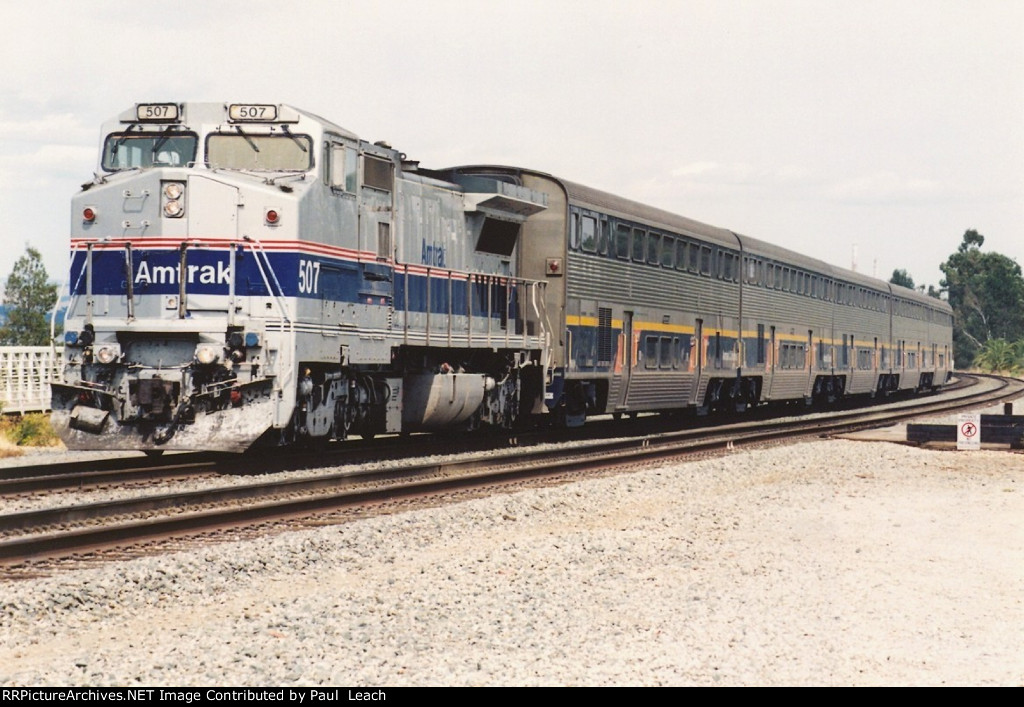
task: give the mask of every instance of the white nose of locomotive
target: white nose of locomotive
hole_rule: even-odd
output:
[[[183,169],[154,169],[146,172],[121,175],[104,183],[94,185],[76,197],[72,215],[72,236],[88,238],[131,238],[165,236],[188,236],[189,196],[188,177]]]

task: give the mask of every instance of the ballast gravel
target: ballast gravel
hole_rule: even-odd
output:
[[[5,686],[633,685],[1020,685],[1024,678],[1024,456],[1003,451],[940,452],[884,443],[839,440],[777,447],[385,516],[184,552],[70,570],[49,578],[0,581],[0,684]]]

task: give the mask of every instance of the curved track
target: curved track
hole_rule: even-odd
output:
[[[747,411],[730,418],[719,416],[685,418],[673,416],[647,415],[638,419],[618,421],[607,418],[592,418],[584,428],[521,430],[510,436],[498,434],[466,436],[420,435],[403,438],[400,445],[391,437],[333,443],[314,452],[291,449],[261,449],[250,454],[215,453],[211,452],[175,453],[160,457],[133,456],[7,467],[0,470],[0,497],[8,498],[98,487],[156,485],[175,479],[208,479],[278,473],[341,464],[351,466],[439,454],[461,454],[570,441],[600,440],[612,437],[670,434],[685,426],[687,430],[709,430],[734,422],[765,420],[784,414],[801,415],[813,411],[805,407],[789,405],[781,407],[767,406]],[[975,385],[975,377],[966,377],[946,386],[942,395],[954,394]],[[841,410],[862,409],[875,401],[850,399]]]
[[[408,463],[385,470],[350,470],[295,478],[263,478],[258,482],[216,486],[196,491],[149,494],[130,499],[71,505],[0,515],[0,563],[29,571],[43,558],[62,558],[114,547],[134,547],[156,539],[208,534],[230,528],[286,519],[309,518],[325,512],[421,497],[433,498],[454,491],[487,488],[539,477],[559,482],[601,469],[629,466],[664,459],[731,449],[738,446],[833,435],[866,428],[884,426],[905,419],[997,404],[1024,395],[1024,382],[1000,378],[998,384],[977,384],[935,396],[866,409],[764,421],[757,420],[699,429],[649,431],[615,440],[593,440],[571,446],[516,448],[495,456],[469,455],[442,462]],[[174,464],[160,463],[159,473],[183,474]],[[190,464],[223,464],[224,460],[184,460]],[[332,463],[321,455],[318,464]],[[621,435],[623,426],[614,426]]]

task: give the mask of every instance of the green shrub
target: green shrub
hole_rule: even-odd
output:
[[[1024,369],[1024,338],[1013,343],[1001,338],[987,340],[973,360],[973,365],[980,370],[992,373],[1004,373],[1015,374]]]
[[[20,416],[5,418],[0,426],[0,431],[9,441],[18,446],[28,446],[47,447],[59,445],[60,440],[50,425],[48,414],[34,413]]]

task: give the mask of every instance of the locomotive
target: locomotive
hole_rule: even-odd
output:
[[[644,412],[732,410],[777,401],[832,402],[844,396],[936,388],[951,372],[951,311],[946,303],[758,241],[533,170],[484,165],[426,169],[383,142],[371,143],[311,113],[281,104],[140,103],[104,124],[97,175],[72,200],[70,271],[62,382],[53,384],[52,423],[70,449],[245,450],[255,445],[313,444],[360,435],[515,426],[543,418],[578,426],[590,415]]]

